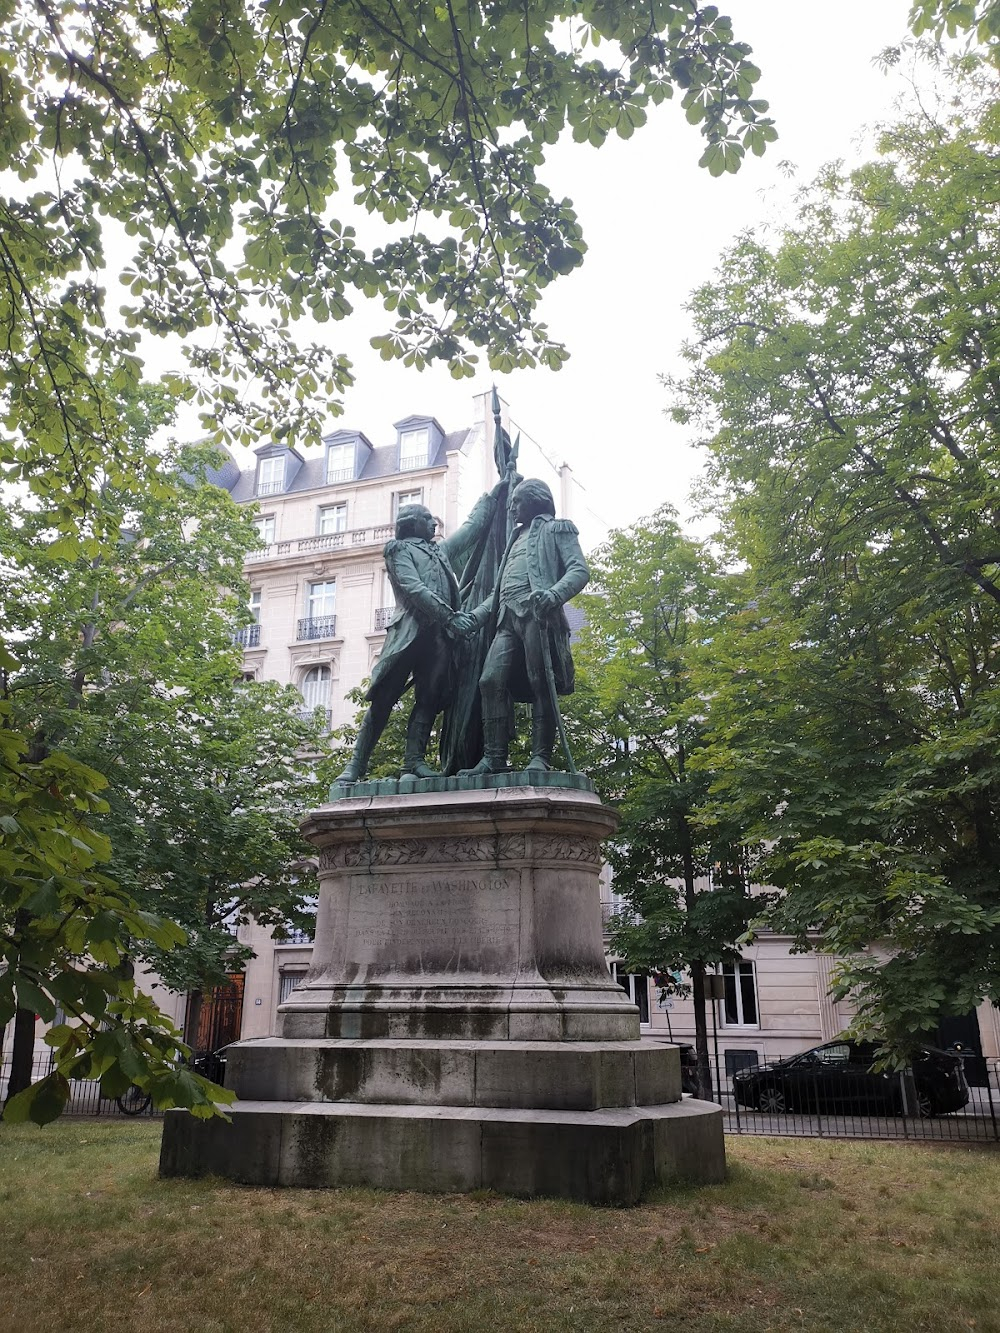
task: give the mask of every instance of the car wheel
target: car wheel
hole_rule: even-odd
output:
[[[918,1089],[915,1093],[915,1111],[917,1116],[922,1119],[926,1119],[934,1117],[937,1113],[937,1109],[931,1094],[925,1090]]]
[[[786,1100],[784,1092],[780,1089],[768,1086],[761,1091],[758,1104],[761,1111],[768,1113],[783,1113],[786,1109]]]

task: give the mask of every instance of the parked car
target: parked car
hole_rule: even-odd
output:
[[[824,1044],[775,1063],[738,1072],[732,1079],[733,1096],[740,1105],[771,1113],[787,1112],[892,1115],[905,1113],[929,1116],[960,1110],[970,1099],[960,1054],[920,1046],[908,1071],[876,1071],[877,1046],[873,1043],[839,1040]]]
[[[224,1087],[226,1069],[228,1044],[215,1050],[196,1052],[191,1056],[191,1065],[195,1071],[216,1084]]]

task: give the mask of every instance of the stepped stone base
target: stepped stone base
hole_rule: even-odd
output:
[[[615,828],[616,816],[589,790],[547,783],[528,787],[511,782],[467,789],[355,791],[311,813],[302,830],[318,850],[320,894],[311,971],[280,1007],[281,1037],[231,1046],[226,1079],[238,1096],[230,1123],[171,1112],[163,1124],[162,1175],[215,1175],[250,1184],[300,1186],[366,1185],[394,1190],[465,1191],[486,1188],[517,1195],[549,1195],[614,1205],[634,1204],[648,1187],[674,1180],[718,1182],[725,1172],[721,1109],[681,1098],[678,1049],[639,1039],[639,1012],[611,977],[604,957],[599,902],[601,843]]]
[[[682,1091],[678,1049],[647,1041],[588,1043],[547,1042],[313,1041],[272,1038],[236,1044],[228,1050],[227,1084],[241,1100],[336,1102],[564,1110],[580,1111],[662,1104],[679,1100]]]
[[[161,1176],[217,1175],[249,1185],[308,1187],[356,1186],[441,1193],[489,1189],[521,1197],[556,1196],[602,1205],[634,1205],[648,1188],[678,1180],[708,1184],[723,1180],[725,1173],[721,1108],[686,1098],[674,1103],[579,1112],[446,1106],[381,1105],[357,1103],[246,1101],[232,1107],[233,1123],[197,1120],[181,1110],[167,1113],[160,1165]]]

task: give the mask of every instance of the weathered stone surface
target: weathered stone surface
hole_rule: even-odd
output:
[[[521,1196],[551,1195],[606,1205],[635,1204],[649,1187],[678,1179],[705,1184],[723,1179],[725,1170],[720,1107],[686,1099],[666,1106],[621,1108],[584,1112],[448,1107],[378,1106],[354,1103],[240,1102],[231,1109],[233,1123],[197,1121],[184,1112],[168,1113],[160,1168],[162,1176],[215,1174],[246,1183],[276,1186],[321,1187],[363,1185],[392,1190],[409,1189],[430,1192],[464,1192],[484,1188]]]
[[[668,1103],[680,1097],[680,1063],[677,1049],[650,1042],[615,1043],[370,1041],[267,1039],[232,1045],[228,1053],[227,1084],[244,1100],[314,1101],[584,1110]]]
[[[165,1120],[160,1172],[165,1175],[216,1174],[250,1184],[313,1186],[358,1185],[440,1192],[489,1188],[520,1195],[546,1194],[608,1204],[633,1204],[650,1185],[677,1178],[714,1182],[725,1175],[720,1108],[681,1097],[678,1049],[639,1038],[638,1011],[610,976],[603,954],[598,887],[602,839],[613,831],[616,818],[588,791],[498,784],[494,789],[354,796],[314,811],[303,828],[319,850],[320,896],[313,967],[280,1010],[283,1037],[231,1046],[227,1082],[239,1095],[229,1124],[171,1112]]]
[[[585,790],[506,788],[344,799],[313,812],[303,831],[319,849],[320,901],[312,969],[281,1008],[282,1035],[289,1038],[611,1041],[638,1038],[638,1013],[607,972],[598,903],[602,840],[614,830],[615,816]]]

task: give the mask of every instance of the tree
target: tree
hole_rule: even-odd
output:
[[[1000,704],[1000,511],[997,492],[1000,293],[996,81],[967,59],[934,116],[926,102],[882,136],[879,159],[847,176],[831,167],[804,196],[799,218],[772,249],[748,235],[724,258],[718,280],[699,289],[692,302],[698,337],[688,350],[692,373],[675,387],[675,415],[702,428],[731,553],[748,567],[744,608],[720,641],[712,719],[716,801],[767,847],[763,874],[785,892],[771,921],[793,932],[802,948],[821,946],[845,955],[839,988],[860,1003],[859,1025],[880,1029],[898,1049],[935,1030],[941,1016],[966,1012],[983,998],[999,999],[997,874],[1000,866],[996,729]]]
[[[580,264],[585,247],[571,202],[554,198],[536,172],[562,131],[598,146],[611,132],[627,138],[678,87],[684,111],[707,141],[703,162],[715,174],[736,170],[746,151],[761,153],[775,133],[752,89],[759,75],[724,15],[686,0],[616,3],[553,0],[545,5],[394,3],[378,0],[309,7],[291,0],[209,0],[197,6],[155,0],[150,6],[100,0],[83,12],[69,0],[42,0],[3,15],[5,125],[0,165],[10,185],[0,204],[0,319],[7,332],[0,381],[7,431],[0,452],[38,492],[53,495],[51,464],[62,458],[72,506],[83,504],[96,467],[110,467],[122,444],[113,401],[140,382],[139,332],[181,336],[196,380],[172,376],[171,391],[206,406],[206,431],[232,430],[247,443],[278,428],[294,436],[313,412],[312,431],[351,380],[349,360],[324,344],[296,348],[290,325],[305,313],[322,322],[346,317],[354,292],[379,298],[396,322],[376,343],[386,358],[400,356],[415,366],[443,359],[457,376],[472,374],[478,347],[497,368],[560,363],[566,354],[533,315],[540,293],[553,278]],[[342,188],[384,223],[382,244],[366,253],[353,228],[332,216],[331,201]],[[112,314],[117,301],[104,288],[109,233],[119,253],[132,241],[131,258],[109,277],[127,287],[123,329]]]
[[[103,1096],[117,1097],[133,1082],[151,1091],[156,1106],[184,1105],[197,1115],[215,1115],[217,1103],[233,1099],[182,1065],[179,1035],[135,985],[127,965],[129,950],[140,942],[166,949],[183,941],[183,932],[171,923],[139,909],[99,867],[111,854],[106,839],[93,828],[93,817],[101,811],[102,776],[60,753],[33,756],[18,731],[10,726],[10,699],[0,698],[0,1004],[0,1033],[17,1014],[16,1035],[22,1038],[12,1069],[12,1087],[3,1118],[44,1123],[59,1115],[69,1097],[71,1078],[99,1078]],[[29,1035],[33,1040],[34,1014],[53,1021],[61,1013],[73,1021],[56,1023],[46,1037],[53,1050],[53,1068],[45,1078],[30,1087],[31,1043],[24,1043],[25,1015],[30,1019]],[[4,667],[15,665],[5,654]]]
[[[673,510],[665,506],[645,522],[613,535],[593,558],[590,591],[579,599],[587,614],[577,654],[580,680],[567,705],[573,742],[604,799],[617,808],[622,822],[608,852],[616,890],[632,909],[614,926],[613,943],[630,963],[660,974],[663,990],[688,989],[670,978],[687,971],[694,1002],[699,1080],[702,1096],[711,1097],[705,986],[707,968],[740,955],[736,943],[762,902],[751,899],[747,865],[738,828],[732,821],[705,822],[702,817],[712,774],[695,763],[706,742],[704,683],[712,638],[728,612],[727,581],[707,549],[682,534]]]
[[[296,814],[315,795],[312,755],[323,744],[314,719],[301,716],[301,700],[294,690],[236,681],[240,663],[233,628],[247,614],[242,559],[257,539],[251,524],[225,492],[204,482],[213,451],[185,449],[145,455],[141,484],[132,488],[107,481],[94,493],[79,545],[54,543],[50,513],[37,503],[12,503],[2,517],[5,563],[0,572],[9,629],[21,660],[9,660],[3,673],[5,716],[14,736],[7,798],[13,807],[34,789],[19,755],[32,773],[71,772],[80,792],[64,813],[85,809],[85,835],[68,822],[63,834],[88,851],[73,899],[69,861],[60,871],[78,923],[97,913],[97,934],[73,930],[64,942],[48,918],[58,905],[51,895],[21,891],[13,881],[0,901],[12,969],[28,970],[21,1001],[44,992],[58,969],[88,973],[94,959],[126,977],[136,960],[152,961],[174,985],[206,985],[241,960],[228,927],[252,915],[274,924],[296,919],[309,874],[293,879],[293,865],[309,852],[297,831]],[[15,1034],[15,1092],[28,1083],[35,1011],[51,1018],[55,1002],[74,1015],[90,1014],[94,1034],[115,1015],[107,1005],[122,998],[113,985],[98,1015],[52,990],[45,1005],[23,1002]],[[165,419],[163,397],[154,391],[132,406],[133,450]],[[51,836],[58,846],[58,801],[50,806]],[[85,1028],[72,1040],[92,1054]],[[86,802],[100,787],[104,800]]]
[[[269,682],[235,681],[206,698],[170,699],[170,709],[118,717],[110,738],[117,760],[109,770],[115,788],[103,823],[113,846],[112,866],[121,885],[140,902],[152,906],[185,929],[187,943],[182,951],[142,950],[142,956],[173,989],[196,993],[221,983],[252,955],[234,939],[235,928],[250,921],[281,928],[307,925],[315,882],[311,847],[298,832],[301,814],[322,799],[315,758],[324,742],[317,720],[303,708],[298,691]]]

